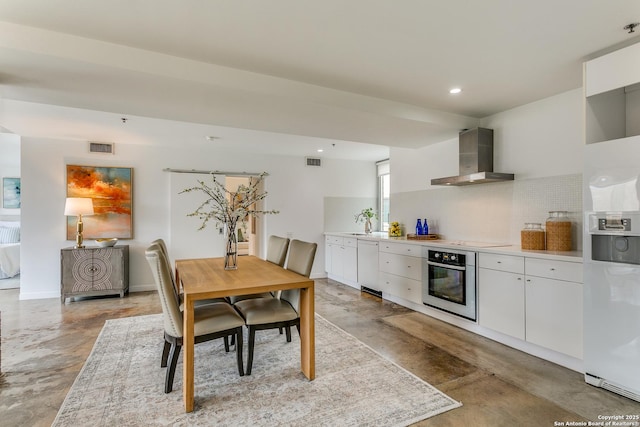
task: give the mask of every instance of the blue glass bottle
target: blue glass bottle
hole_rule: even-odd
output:
[[[422,235],[423,233],[423,229],[420,218],[419,220],[418,218],[416,226],[416,235]]]
[[[423,235],[428,235],[429,233],[429,229],[426,217],[423,222]]]

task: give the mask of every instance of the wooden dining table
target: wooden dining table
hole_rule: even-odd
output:
[[[176,283],[181,285],[184,297],[183,326],[183,399],[186,412],[192,412],[194,408],[194,302],[199,300],[229,296],[251,294],[301,288],[299,304],[301,360],[301,371],[310,380],[315,379],[315,335],[314,312],[314,281],[306,277],[254,256],[243,256],[238,258],[238,268],[234,270],[224,270],[224,258],[205,258],[176,260],[175,265]]]

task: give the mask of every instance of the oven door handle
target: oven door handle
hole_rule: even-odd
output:
[[[451,269],[456,270],[463,271],[467,270],[465,266],[460,266],[448,265],[434,262],[430,261],[427,261],[427,264],[430,265],[443,268]]]

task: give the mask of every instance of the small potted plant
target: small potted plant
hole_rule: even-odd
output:
[[[369,235],[372,231],[372,222],[371,224],[372,219],[378,219],[378,215],[374,212],[373,208],[366,208],[359,213],[355,215],[355,222],[365,222],[365,233]]]

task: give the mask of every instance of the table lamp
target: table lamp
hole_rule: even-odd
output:
[[[82,215],[94,215],[93,203],[91,198],[79,198],[69,197],[66,199],[64,215],[69,216],[78,216],[77,222],[76,243],[75,248],[84,248],[83,241],[83,228]]]

